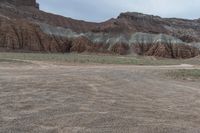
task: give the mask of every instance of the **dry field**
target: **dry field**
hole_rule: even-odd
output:
[[[165,65],[161,66],[156,65],[152,66],[121,65],[107,64],[90,64],[86,63],[82,64],[48,61],[36,60],[23,60],[19,57],[14,60],[10,60],[8,56],[0,54],[0,133],[200,133],[200,78],[190,80],[190,78],[174,78],[165,74],[177,70],[193,70],[198,71],[199,67],[198,64],[192,65],[181,65],[175,61],[177,65],[173,65],[169,66]]]

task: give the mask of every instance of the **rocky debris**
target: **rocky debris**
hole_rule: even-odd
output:
[[[135,54],[151,56],[156,56],[170,58],[190,58],[199,55],[200,45],[200,25],[199,20],[188,20],[172,18],[173,19],[167,19],[156,16],[142,14],[140,13],[133,13],[129,12],[120,14],[118,18],[109,20],[101,23],[92,23],[83,21],[75,20],[57,15],[50,14],[39,10],[35,7],[37,3],[33,0],[23,2],[23,0],[14,0],[18,3],[14,4],[8,0],[0,1],[0,50],[9,51],[56,52],[97,52],[124,54]]]

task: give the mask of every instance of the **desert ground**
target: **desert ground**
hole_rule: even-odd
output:
[[[163,65],[105,64],[87,63],[60,63],[53,61],[49,61],[22,59],[21,58],[12,60],[7,56],[0,54],[0,65],[0,133],[200,133],[200,78],[188,78],[182,79],[170,77],[165,74],[169,71],[175,71],[181,69],[187,70],[200,69],[199,64],[183,64]]]

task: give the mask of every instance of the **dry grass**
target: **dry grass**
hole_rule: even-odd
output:
[[[168,71],[166,75],[176,79],[189,80],[195,80],[200,79],[200,69],[191,69],[193,70],[187,69],[183,69],[179,70],[174,70]]]
[[[0,60],[11,60],[15,59],[22,60],[26,60],[45,61],[63,62],[76,63],[82,63],[86,64],[90,63],[101,64],[118,64],[137,65],[177,65],[185,62],[185,60],[165,59],[161,58],[161,59],[153,57],[132,56],[125,56],[109,55],[105,55],[99,54],[101,55],[95,54],[79,54],[75,53],[63,54],[57,54],[53,53],[49,54],[41,53],[0,53]]]

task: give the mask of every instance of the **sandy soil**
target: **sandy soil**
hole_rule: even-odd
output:
[[[151,67],[147,66],[140,66],[94,65],[81,65],[77,66],[63,65],[59,65],[41,62],[24,63],[0,62],[0,132],[3,133],[200,133],[200,81],[193,82],[189,81],[173,80],[163,75],[164,72],[170,69],[178,69],[182,68],[189,69],[198,68],[200,67],[185,64],[178,66],[155,66]]]

